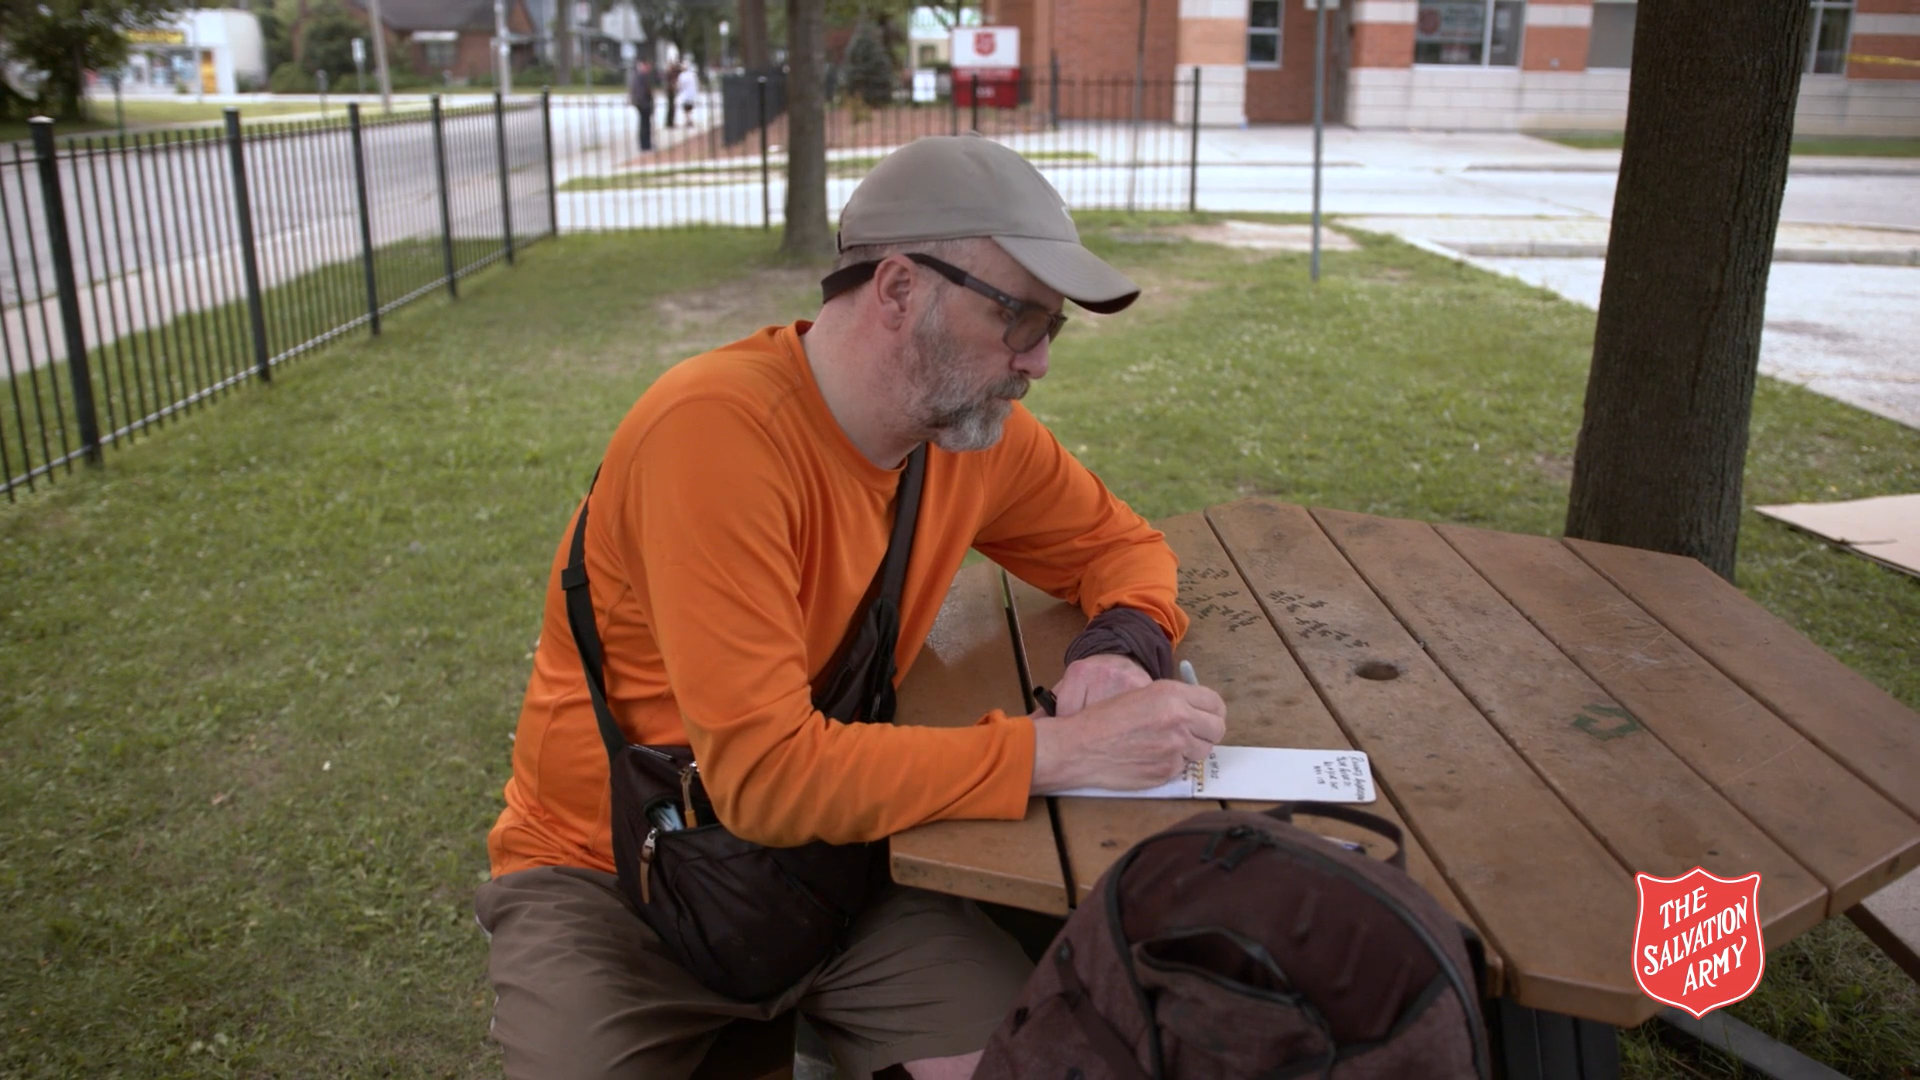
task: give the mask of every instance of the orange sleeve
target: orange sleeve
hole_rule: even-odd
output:
[[[1079,605],[1089,618],[1117,605],[1139,609],[1153,618],[1177,645],[1189,622],[1178,604],[1177,559],[1160,533],[1112,493],[1018,402],[1006,422],[1002,444],[993,451],[990,512],[975,538],[975,547],[1015,575],[1055,597]]]
[[[630,491],[616,544],[628,559],[644,560],[647,612],[707,788],[722,822],[743,839],[790,847],[817,839],[840,843],[876,840],[922,822],[954,817],[1019,819],[1026,811],[1034,751],[1032,722],[995,711],[969,727],[941,728],[835,723],[813,708],[794,524],[803,508],[799,467],[758,424],[729,402],[695,398],[674,407],[645,434],[628,472]]]

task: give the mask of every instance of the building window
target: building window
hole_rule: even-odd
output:
[[[917,54],[916,67],[933,67],[939,63],[938,46],[931,44],[922,44],[917,47]]]
[[[1419,64],[1494,66],[1516,66],[1519,61],[1521,40],[1524,27],[1524,0],[1419,0],[1416,25],[1414,61]]]
[[[1630,68],[1637,6],[1632,0],[1602,0],[1593,6],[1587,65],[1589,69],[1615,68],[1620,69]]]
[[[1279,68],[1279,51],[1281,0],[1250,0],[1247,39],[1247,63],[1248,67]]]
[[[434,75],[451,70],[455,65],[457,53],[457,43],[446,41],[427,41],[422,44],[425,64],[429,72]]]
[[[1813,23],[1807,72],[1818,74],[1844,74],[1846,69],[1846,57],[1850,31],[1853,0],[1813,0]]]

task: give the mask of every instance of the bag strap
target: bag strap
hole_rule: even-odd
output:
[[[598,467],[579,511],[570,542],[568,561],[561,574],[569,627],[579,654],[601,736],[611,762],[627,743],[608,707],[604,679],[604,655],[592,604],[585,560],[585,544],[590,498],[599,474]],[[926,446],[922,443],[911,452],[901,480],[889,546],[870,588],[826,670],[831,673],[843,665],[876,597],[899,604],[918,515],[924,481]]]
[[[1319,802],[1280,803],[1262,813],[1286,824],[1293,824],[1292,815],[1296,812],[1344,822],[1364,829],[1390,841],[1394,846],[1394,852],[1386,861],[1391,865],[1404,871],[1406,867],[1405,845],[1403,831],[1393,822],[1379,816],[1338,804]]]
[[[869,612],[878,601],[888,601],[897,611],[903,593],[905,576],[912,549],[924,480],[926,446],[923,442],[910,453],[899,485],[893,525],[887,550],[862,602],[856,610],[840,643],[815,682],[814,687],[831,686],[838,681],[838,674],[847,664]],[[879,647],[890,652],[896,643],[883,641]]]

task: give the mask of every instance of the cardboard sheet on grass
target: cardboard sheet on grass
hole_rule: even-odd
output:
[[[1808,503],[1757,507],[1758,512],[1814,534],[1889,567],[1920,577],[1920,493],[1829,503]]]

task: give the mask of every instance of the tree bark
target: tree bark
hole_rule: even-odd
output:
[[[738,0],[739,28],[738,40],[742,65],[750,73],[764,73],[770,65],[768,35],[765,0]]]
[[[829,258],[835,250],[827,219],[824,104],[824,0],[788,0],[788,61],[787,92],[788,154],[783,255],[792,260],[807,261]]]
[[[574,36],[572,29],[574,22],[572,15],[573,0],[556,0],[556,9],[552,27],[554,51],[555,83],[561,86],[569,85],[572,81],[573,46]]]
[[[1805,0],[1644,0],[1635,31],[1630,98],[1582,426],[1579,433],[1565,531],[1570,536],[1692,556],[1731,581],[1738,537],[1744,464],[1769,270],[1786,177],[1795,103],[1805,58],[1811,7]]]

